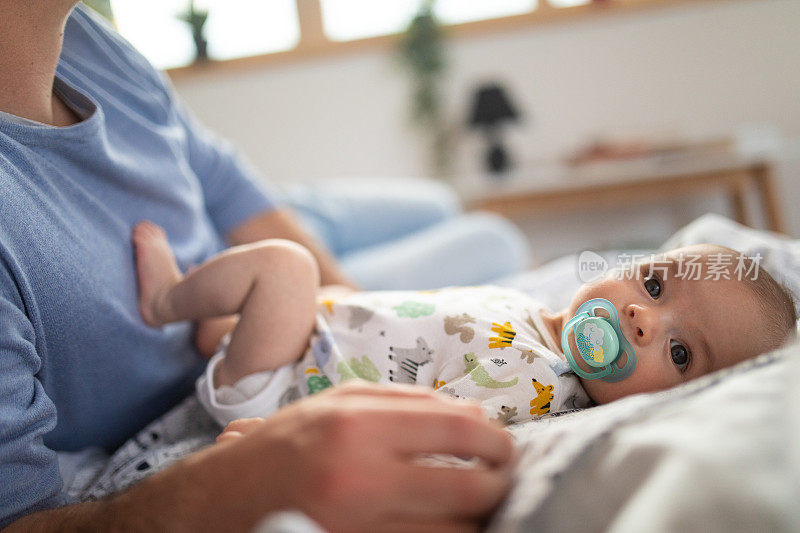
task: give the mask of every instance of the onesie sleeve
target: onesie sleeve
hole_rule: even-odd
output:
[[[62,482],[56,453],[45,446],[42,437],[56,426],[56,409],[36,376],[42,364],[36,348],[34,328],[24,311],[24,305],[8,272],[0,262],[0,529],[22,516],[40,510],[55,507],[65,503],[61,493]]]

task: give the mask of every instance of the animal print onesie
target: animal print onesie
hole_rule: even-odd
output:
[[[299,362],[275,370],[247,376],[232,387],[213,389],[211,377],[218,362],[224,355],[224,347],[210,362],[197,384],[199,400],[221,425],[237,418],[266,415],[292,401],[353,378],[375,382],[414,383],[433,387],[441,393],[480,401],[488,415],[505,424],[522,421],[551,413],[589,406],[590,401],[568,364],[557,355],[538,313],[542,306],[520,291],[492,286],[482,286],[417,292],[405,291],[355,292],[334,300],[321,301],[315,331],[311,337],[308,350]]]

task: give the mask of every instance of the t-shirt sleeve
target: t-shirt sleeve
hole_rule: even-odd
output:
[[[87,40],[94,44],[87,46],[85,42],[76,52],[82,56],[102,63],[112,69],[130,84],[158,94],[169,115],[177,117],[178,124],[184,133],[184,148],[191,168],[200,181],[207,211],[218,232],[224,236],[241,223],[252,217],[272,210],[281,204],[280,195],[242,154],[229,142],[214,133],[200,123],[178,95],[167,76],[155,68],[138,51],[103,20],[87,8],[77,5],[74,16],[81,24]]]
[[[59,506],[65,502],[61,494],[62,481],[60,476],[56,453],[45,446],[42,437],[56,426],[56,410],[36,376],[42,363],[36,349],[34,328],[24,311],[24,306],[11,278],[0,263],[0,529],[20,517],[35,511]]]
[[[249,161],[228,141],[220,137],[202,125],[165,80],[165,86],[170,94],[170,100],[176,108],[180,122],[185,130],[187,147],[190,165],[201,182],[207,210],[219,233],[224,236],[241,223],[252,217],[275,209],[280,203],[278,192],[268,185]]]

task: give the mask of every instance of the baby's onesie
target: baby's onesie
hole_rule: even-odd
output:
[[[281,406],[349,379],[358,378],[369,381],[417,384],[434,387],[439,392],[480,402],[489,416],[505,424],[522,421],[550,413],[590,406],[591,402],[567,363],[557,354],[538,312],[543,307],[525,294],[513,289],[491,286],[449,288],[433,291],[391,291],[355,292],[334,300],[321,301],[315,331],[311,336],[308,350],[298,363],[245,377],[235,385],[214,390],[212,378],[216,364],[224,357],[224,348],[213,358],[197,383],[199,400],[221,425],[238,418],[268,415]]]

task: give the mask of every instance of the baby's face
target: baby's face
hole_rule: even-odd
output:
[[[709,245],[702,245],[669,251],[652,263],[648,261],[635,266],[632,276],[621,276],[614,270],[601,280],[586,284],[576,293],[566,313],[570,319],[581,304],[592,298],[604,298],[612,302],[618,312],[621,330],[633,347],[637,360],[635,369],[630,376],[616,383],[582,379],[582,384],[591,398],[598,403],[606,403],[631,394],[665,389],[756,355],[767,348],[763,339],[767,318],[763,314],[751,289],[733,273],[736,260],[728,268],[730,279],[705,279],[710,272],[708,259],[700,259],[700,276],[678,276],[678,268],[681,257],[720,253],[720,248]]]

